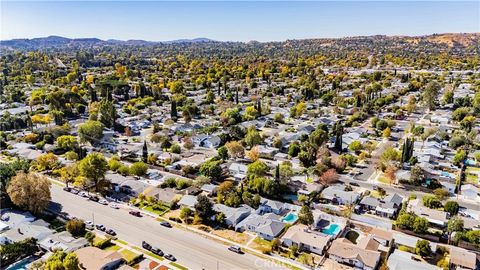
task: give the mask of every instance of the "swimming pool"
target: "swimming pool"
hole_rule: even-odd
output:
[[[29,269],[26,267],[37,259],[37,257],[30,256],[11,265],[5,270],[25,270]]]
[[[298,216],[294,213],[291,212],[286,215],[286,216],[282,218],[282,221],[288,223],[292,224],[293,223],[298,219]]]
[[[340,232],[341,228],[338,224],[332,223],[329,226],[323,229],[322,230],[323,233],[334,236],[338,234]]]

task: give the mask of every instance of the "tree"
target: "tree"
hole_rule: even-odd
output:
[[[148,149],[146,141],[144,139],[144,144],[142,150],[142,160],[143,162],[147,162],[148,158]]]
[[[334,183],[339,179],[339,175],[338,174],[334,168],[330,168],[332,169],[329,169],[322,174],[319,179],[321,184],[325,186]]]
[[[449,197],[450,194],[449,191],[443,188],[438,188],[434,190],[434,194],[439,200],[443,200]]]
[[[268,171],[269,168],[268,167],[265,163],[260,160],[258,160],[252,163],[247,166],[247,174],[250,176],[260,177],[265,175]]]
[[[61,180],[63,180],[66,184],[68,188],[69,183],[73,183],[78,175],[80,174],[77,163],[73,163],[61,168],[59,171]]]
[[[85,224],[83,220],[75,218],[68,221],[66,225],[66,230],[74,236],[76,237],[80,236],[84,236],[86,232],[85,229]]]
[[[236,141],[226,142],[225,147],[227,148],[229,156],[235,158],[240,158],[244,156],[245,149],[244,148],[241,144],[240,142]]]
[[[47,153],[38,157],[35,163],[35,166],[38,171],[53,170],[59,167],[58,157],[55,154],[51,153]]]
[[[460,166],[466,158],[467,156],[467,154],[465,150],[461,149],[459,150],[458,150],[454,157],[452,161],[454,165]]]
[[[85,123],[78,126],[78,134],[80,138],[80,141],[83,142],[98,143],[99,141],[103,136],[103,130],[104,126],[103,125],[100,121],[89,120],[85,122]]]
[[[349,146],[349,150],[353,152],[357,153],[363,149],[362,145],[360,141],[352,141]]]
[[[255,126],[250,126],[248,129],[247,133],[245,136],[245,141],[246,145],[252,147],[261,143],[262,143],[262,138],[260,134],[256,129]]]
[[[62,149],[67,151],[70,150],[75,150],[78,146],[78,142],[76,138],[76,137],[69,135],[63,135],[59,137],[56,140],[57,145]]]
[[[106,127],[111,128],[115,126],[115,124],[117,116],[116,109],[114,105],[113,101],[112,101],[105,99],[101,101],[99,105],[98,112],[100,116],[99,121]]]
[[[300,210],[298,216],[299,221],[303,224],[309,226],[313,224],[314,220],[313,215],[311,210],[307,205],[303,205]]]
[[[427,232],[428,228],[428,221],[426,218],[420,217],[415,217],[414,223],[412,228],[415,233],[423,234]]]
[[[250,160],[255,161],[259,159],[260,158],[259,147],[257,146],[253,146],[255,147],[252,147],[250,151],[247,151],[246,155]]]
[[[109,182],[105,180],[105,175],[108,168],[108,164],[106,160],[102,154],[98,153],[90,153],[83,159],[79,163],[79,167],[80,175],[86,178],[89,184],[90,184],[94,187],[96,191],[102,192],[106,190],[109,186]]]
[[[31,212],[34,214],[40,214],[47,206],[51,199],[50,188],[50,183],[46,177],[35,173],[30,173],[18,172],[11,180],[7,188],[7,193],[13,203],[18,207]]]
[[[460,217],[456,216],[455,216],[449,220],[447,224],[447,229],[449,233],[455,232],[459,232],[463,231],[464,227],[464,222]]]
[[[385,138],[389,138],[391,135],[391,131],[390,127],[385,128],[382,132],[382,136]]]
[[[79,261],[77,255],[74,253],[70,253],[64,258],[63,263],[63,265],[65,270],[75,270],[79,269]]]
[[[199,172],[205,176],[209,177],[216,180],[221,178],[222,174],[222,169],[220,165],[221,164],[221,160],[211,159],[209,159],[200,166]]]
[[[423,94],[423,100],[430,110],[435,110],[439,92],[441,88],[440,84],[436,81],[431,81],[433,82],[428,83],[425,88]]]
[[[447,201],[444,206],[444,211],[450,213],[451,216],[453,216],[457,214],[458,213],[459,205],[457,202],[453,201]]]
[[[217,151],[218,155],[221,159],[225,161],[228,160],[229,157],[228,150],[225,146],[222,146],[217,149]]]
[[[145,175],[148,169],[148,165],[143,162],[139,161],[141,162],[136,162],[131,165],[129,169],[130,174],[138,176],[142,176]]]
[[[202,194],[201,194],[197,196],[197,202],[194,207],[197,213],[201,218],[205,220],[209,218],[214,214],[212,202],[206,196]]]
[[[180,217],[186,224],[188,220],[191,216],[192,216],[193,212],[190,208],[186,207],[183,207],[180,212]]]
[[[424,176],[424,171],[420,166],[416,165],[414,166],[412,166],[411,171],[410,178],[410,182],[414,184],[419,184],[422,180],[423,182]]]
[[[411,215],[413,214],[405,213],[401,213],[398,217],[396,221],[396,225],[403,229],[411,229],[413,226],[415,220],[415,216]]]
[[[426,257],[432,254],[432,253],[430,245],[430,242],[427,240],[422,239],[417,241],[415,249],[415,253],[423,257]]]
[[[431,195],[427,195],[422,198],[424,206],[428,207],[433,209],[440,208],[442,205],[440,201],[437,197]]]

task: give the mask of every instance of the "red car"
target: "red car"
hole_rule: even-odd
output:
[[[142,217],[141,213],[138,211],[133,211],[133,210],[128,213],[134,216],[141,217]]]

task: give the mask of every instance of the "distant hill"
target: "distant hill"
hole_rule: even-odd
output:
[[[178,43],[197,43],[214,42],[213,40],[206,38],[184,39],[160,42],[156,42],[141,40],[129,40],[125,41],[112,39],[107,40],[103,40],[96,38],[79,38],[73,39],[57,36],[48,36],[48,37],[25,39],[15,39],[0,41],[0,47],[14,49],[40,49],[45,48],[68,47],[98,46],[107,45],[145,45],[167,43],[165,44]]]
[[[355,46],[361,44],[367,45],[380,42],[388,46],[395,46],[399,43],[406,43],[415,46],[424,46],[429,44],[435,47],[462,48],[480,48],[480,33],[446,33],[421,36],[386,36],[382,35],[336,38],[320,38],[297,40],[287,40],[283,42],[261,42],[253,41],[242,44],[257,45],[262,44],[266,45],[273,44],[283,44],[283,46],[295,46],[316,43],[319,47],[341,46]],[[218,42],[207,38],[181,39],[176,40],[159,42],[140,40],[128,40],[124,41],[115,39],[103,40],[96,38],[81,38],[73,39],[57,36],[48,36],[50,37],[26,39],[16,39],[0,41],[0,48],[5,49],[15,49],[32,50],[52,48],[82,48],[100,46],[118,45],[137,46],[147,46],[165,44],[192,44]]]

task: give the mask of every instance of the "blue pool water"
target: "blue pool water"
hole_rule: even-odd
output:
[[[298,195],[292,194],[287,194],[283,196],[283,198],[288,200],[295,201],[298,199]]]
[[[295,214],[290,212],[286,216],[282,218],[282,221],[288,223],[294,223],[298,218],[299,217]]]
[[[323,233],[334,236],[338,234],[341,229],[339,225],[337,224],[332,223],[327,227],[323,229],[322,230]]]
[[[36,258],[32,257],[28,257],[11,265],[5,270],[26,270],[28,269],[27,266],[34,261],[35,261]]]

